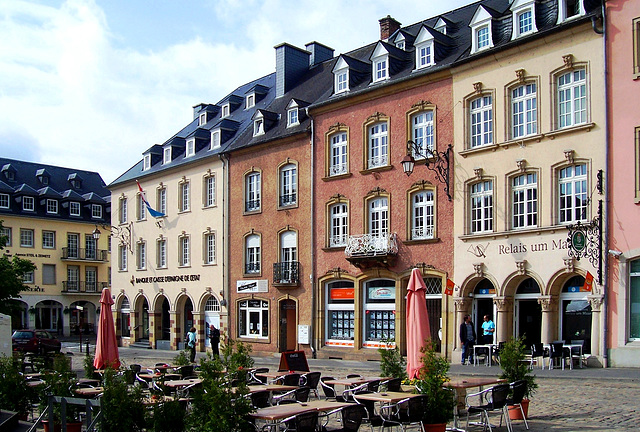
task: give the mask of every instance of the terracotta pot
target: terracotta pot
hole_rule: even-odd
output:
[[[50,425],[48,420],[43,420],[42,422],[44,430],[46,432],[61,432],[62,428],[61,423],[54,423],[53,431],[51,431]],[[80,422],[75,423],[67,422],[67,432],[82,432],[82,423]]]
[[[515,420],[523,420],[522,412],[520,410],[518,406],[508,407],[509,413],[509,415],[510,419]],[[528,419],[528,409],[530,401],[529,399],[523,399],[521,403],[522,403],[522,407],[524,412],[524,416]]]
[[[423,423],[423,427],[425,431],[426,432],[445,432],[446,430],[446,423],[436,424]]]

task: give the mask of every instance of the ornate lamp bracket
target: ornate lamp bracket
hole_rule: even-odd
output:
[[[435,173],[436,179],[444,185],[443,189],[447,196],[449,201],[451,201],[452,197],[450,189],[450,167],[452,151],[452,144],[448,145],[446,150],[441,152],[427,148],[423,148],[419,146],[414,142],[410,140],[407,143],[407,155],[403,161],[403,165],[405,165],[405,159],[408,162],[415,162],[414,157],[424,158],[426,168]],[[407,175],[411,174],[405,169]],[[411,172],[413,168],[413,165],[411,165]]]

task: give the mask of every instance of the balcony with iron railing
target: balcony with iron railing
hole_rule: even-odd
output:
[[[101,294],[103,288],[108,287],[108,282],[84,281],[71,281],[67,280],[62,282],[63,286],[62,294]]]
[[[106,262],[108,259],[108,250],[91,249],[77,248],[63,247],[62,250],[63,255],[62,259],[66,260],[87,261]]]
[[[296,261],[292,262],[281,262],[273,264],[273,285],[281,287],[298,287],[300,282],[299,277],[300,263]]]
[[[395,233],[385,233],[387,234],[376,235],[366,234],[349,236],[348,244],[345,249],[346,259],[355,266],[359,268],[382,267],[388,267],[394,264],[398,252],[397,237]]]

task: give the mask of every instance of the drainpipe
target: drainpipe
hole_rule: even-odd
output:
[[[223,299],[226,304],[227,316],[227,335],[229,338],[231,328],[230,315],[229,310],[230,306],[229,301],[230,296],[229,277],[229,248],[226,239],[229,235],[229,219],[228,215],[229,209],[229,201],[227,197],[227,191],[229,187],[229,159],[223,152],[219,156],[223,164],[223,203],[222,207],[223,213],[223,223],[224,235],[222,235],[223,249],[223,270],[222,274],[223,280],[223,287],[224,297]]]
[[[610,170],[610,154],[609,145],[611,142],[610,138],[609,115],[610,105],[608,87],[609,89],[608,57],[607,43],[608,39],[606,29],[606,10],[605,1],[602,4],[602,29],[598,29],[595,24],[595,17],[592,18],[592,26],[594,31],[598,34],[603,34],[604,78],[605,83],[604,87],[605,109],[605,123],[604,127],[605,135],[605,177],[603,186],[605,195],[605,206],[603,218],[606,223],[604,232],[609,233],[606,228],[609,224],[610,204],[609,190]],[[608,302],[607,302],[609,286],[609,255],[607,251],[609,250],[609,236],[606,234],[604,245],[604,252],[606,259],[604,268],[603,307],[603,329],[602,336],[603,358],[603,367],[608,368],[608,348],[607,343],[608,337]],[[604,253],[601,249],[600,254]]]
[[[311,122],[310,150],[311,154],[310,163],[311,161],[311,194],[311,202],[310,206],[311,213],[310,217],[311,249],[311,273],[309,276],[310,282],[312,307],[311,312],[310,339],[310,348],[312,352],[312,358],[317,358],[317,353],[314,345],[315,335],[314,328],[315,330],[316,300],[315,277],[316,261],[314,257],[315,245],[315,216],[314,205],[315,199],[314,176],[315,158],[313,142],[314,142],[314,123],[313,118],[310,118]],[[309,115],[308,109],[306,109],[307,115]]]

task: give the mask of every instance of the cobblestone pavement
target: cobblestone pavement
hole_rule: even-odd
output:
[[[586,368],[570,370],[533,370],[537,377],[538,388],[529,407],[529,424],[531,432],[552,431],[587,431],[591,432],[610,431],[640,431],[640,369],[598,369]],[[379,376],[379,364],[374,362],[308,359],[311,370],[321,371],[324,376],[329,375],[341,377],[349,373],[358,373],[369,376]],[[175,351],[141,350],[122,348],[119,353],[124,364],[138,363],[148,367],[160,361],[170,362],[177,353]],[[467,376],[497,376],[500,372],[499,367],[481,367],[451,365],[450,377]],[[278,370],[279,356],[255,358],[256,365],[269,367],[273,370]],[[74,353],[73,370],[82,371],[82,358],[76,347],[64,346],[62,350]],[[525,431],[523,421],[514,421],[514,432]],[[502,427],[493,429],[499,432],[507,431],[503,421]],[[481,427],[472,427],[469,431],[481,431]],[[494,414],[495,421],[491,424],[498,424],[498,416]],[[198,353],[198,359],[204,357],[203,353]]]

